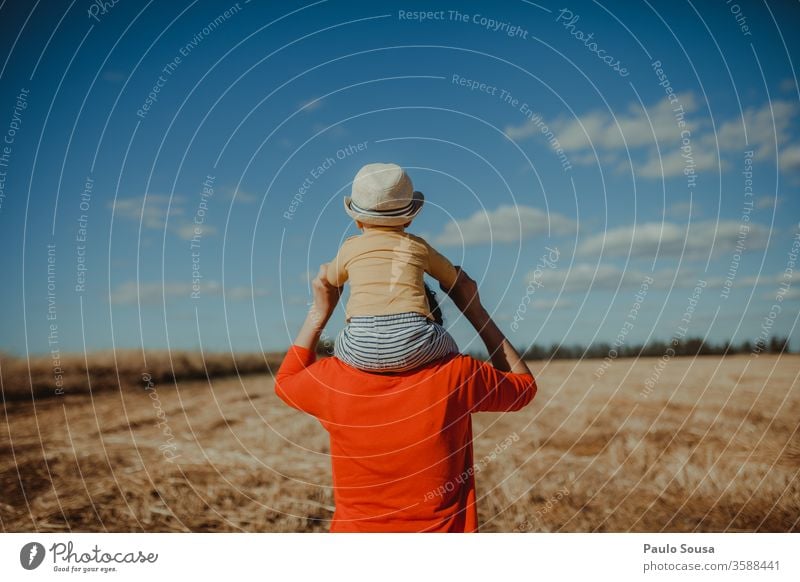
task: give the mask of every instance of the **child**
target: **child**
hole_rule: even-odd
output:
[[[404,231],[422,208],[424,200],[422,193],[414,190],[412,182],[404,170],[395,164],[367,164],[357,173],[352,186],[352,196],[344,199],[345,210],[355,221],[362,234],[348,238],[327,268],[327,279],[335,287],[350,281],[350,295],[346,308],[346,326],[337,337],[334,349],[335,356],[353,367],[372,372],[399,372],[413,369],[459,351],[455,341],[435,319],[427,298],[423,275],[427,273],[439,281],[443,289],[450,289],[457,279],[457,271],[453,265],[421,238]]]

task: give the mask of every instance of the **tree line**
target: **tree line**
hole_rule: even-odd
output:
[[[746,340],[739,343],[728,341],[717,343],[705,341],[699,337],[689,337],[670,341],[656,340],[645,343],[616,346],[603,342],[593,344],[589,346],[577,345],[561,345],[554,343],[549,346],[533,344],[523,351],[525,359],[537,360],[603,358],[610,357],[661,357],[671,348],[676,356],[721,355],[729,355],[753,353],[768,353],[773,354],[790,353],[789,337],[772,337],[768,341],[761,338],[753,342]]]

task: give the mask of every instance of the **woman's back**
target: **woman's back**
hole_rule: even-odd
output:
[[[394,374],[377,374],[360,371],[334,358],[327,358],[311,365],[313,354],[306,351],[294,351],[289,354],[276,379],[276,392],[289,404],[315,416],[330,434],[336,509],[331,531],[473,531],[477,530],[472,447],[471,412],[482,410],[516,410],[529,402],[536,390],[530,376],[500,373],[490,365],[467,356],[457,355],[410,372]]]

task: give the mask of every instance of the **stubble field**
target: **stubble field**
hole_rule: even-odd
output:
[[[645,380],[653,375],[658,359],[619,359],[598,379],[599,360],[531,362],[540,390],[532,405],[514,414],[480,414],[473,417],[481,531],[794,531],[800,530],[800,385],[800,355],[727,357],[675,358],[666,365],[653,391],[644,390]],[[108,390],[5,403],[0,428],[0,524],[4,531],[327,531],[333,508],[327,435],[315,420],[289,408],[275,397],[271,376],[253,375],[205,380],[188,379]],[[519,438],[491,458],[492,451],[512,434]]]

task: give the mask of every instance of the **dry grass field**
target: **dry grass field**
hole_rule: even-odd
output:
[[[526,410],[508,415],[486,414],[474,416],[476,462],[513,433],[519,438],[477,473],[481,531],[798,531],[800,527],[800,384],[800,355],[727,357],[675,358],[669,362],[651,393],[642,393],[644,382],[653,372],[657,359],[618,359],[599,380],[594,377],[600,360],[531,362],[539,384],[539,395]],[[333,510],[327,436],[316,421],[283,405],[274,395],[272,378],[263,374],[207,380],[154,381],[150,390],[136,384],[114,389],[24,401],[6,399],[0,430],[0,526],[5,531],[326,531]]]

